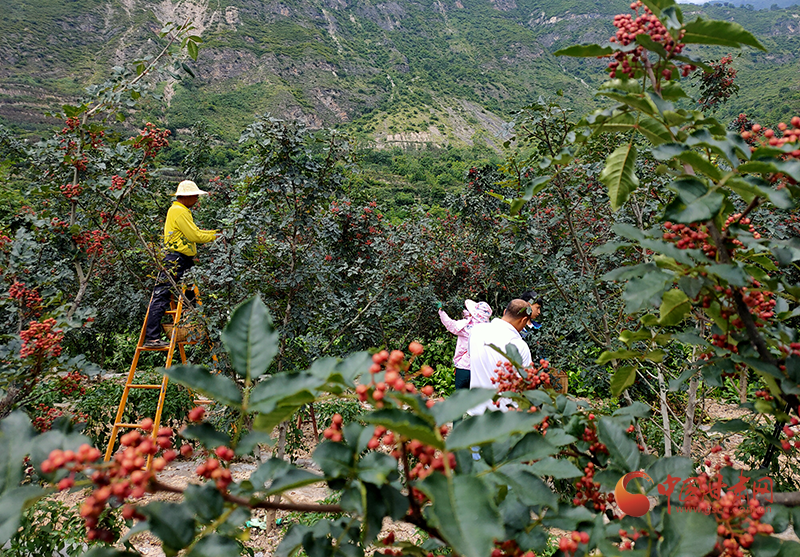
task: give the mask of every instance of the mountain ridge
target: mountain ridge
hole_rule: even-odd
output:
[[[267,112],[314,126],[344,126],[370,146],[485,145],[494,149],[501,142],[496,135],[516,111],[540,97],[564,91],[564,102],[579,111],[594,106],[593,92],[604,76],[605,61],[558,58],[551,53],[569,44],[604,42],[613,34],[612,15],[629,11],[627,2],[528,0],[454,0],[406,1],[286,0],[261,3],[248,0],[221,0],[212,6],[207,0],[174,3],[170,0],[75,0],[64,6],[51,0],[6,0],[10,8],[1,16],[7,30],[0,49],[0,121],[34,132],[48,124],[41,112],[63,102],[74,102],[88,83],[102,81],[110,67],[154,51],[159,45],[155,34],[166,21],[191,20],[204,41],[196,64],[191,64],[196,78],[169,82],[163,91],[168,106],[146,103],[142,116],[158,117],[175,129],[187,129],[198,119],[208,120],[217,133],[232,139],[259,113]],[[800,91],[797,84],[800,7],[759,12],[731,6],[681,6],[687,20],[699,15],[741,22],[772,50],[766,54],[748,50],[736,59],[742,92],[725,107],[724,117],[742,111],[765,120],[800,111]],[[724,48],[707,48],[702,55],[710,59],[728,54]],[[769,88],[755,85],[766,75]]]

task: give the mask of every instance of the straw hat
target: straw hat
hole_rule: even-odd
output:
[[[202,195],[206,195],[209,193],[200,189],[199,189],[195,182],[189,180],[185,180],[180,182],[175,193],[175,196],[187,196]]]

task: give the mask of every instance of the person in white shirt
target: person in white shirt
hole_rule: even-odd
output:
[[[469,352],[471,367],[470,388],[495,389],[492,379],[497,377],[497,368],[509,361],[489,345],[493,345],[505,352],[507,344],[513,344],[519,352],[523,366],[531,365],[531,353],[529,347],[520,336],[520,332],[534,319],[530,303],[521,299],[514,299],[507,305],[502,318],[495,318],[489,323],[475,325],[472,329],[469,340]],[[500,399],[499,407],[490,401],[470,409],[467,413],[473,416],[482,414],[488,409],[506,411],[511,399]]]

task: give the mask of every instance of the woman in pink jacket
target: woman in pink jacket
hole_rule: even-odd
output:
[[[465,302],[464,319],[456,320],[451,319],[441,307],[441,302],[437,303],[439,316],[443,324],[449,332],[457,336],[457,342],[453,361],[455,368],[455,389],[470,389],[470,361],[468,349],[470,331],[475,324],[489,322],[492,314],[492,308],[485,302],[477,302],[467,299]]]

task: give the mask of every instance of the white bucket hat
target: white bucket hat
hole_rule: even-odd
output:
[[[199,189],[195,182],[190,180],[185,180],[180,182],[175,193],[175,196],[187,196],[202,195],[206,195],[209,193],[200,189]]]

